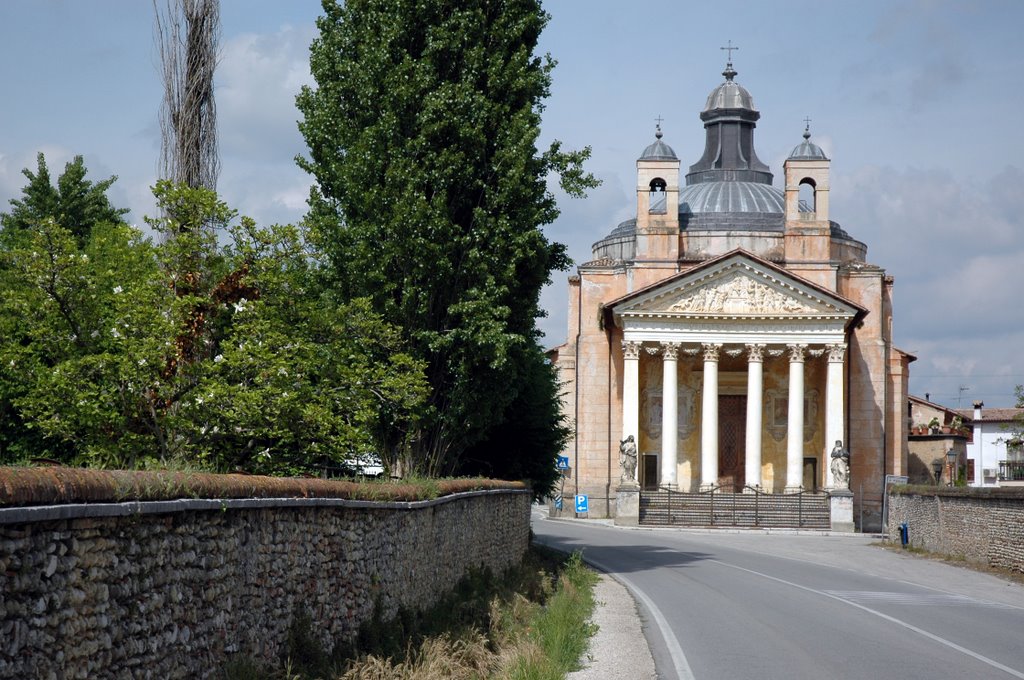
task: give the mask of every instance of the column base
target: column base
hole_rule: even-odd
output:
[[[833,531],[844,532],[855,532],[855,527],[853,517],[853,499],[854,495],[849,489],[835,489],[829,491],[829,495],[831,519],[831,527]]]
[[[786,486],[784,489],[784,493],[789,494],[798,493],[806,490],[801,486]]]
[[[627,483],[622,484],[617,488],[616,495],[616,513],[614,521],[615,525],[622,526],[638,526],[639,522],[639,506],[640,486],[635,482],[631,484]]]

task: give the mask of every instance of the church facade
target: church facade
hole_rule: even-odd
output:
[[[638,461],[633,476],[643,489],[666,487],[685,491],[758,489],[772,493],[849,488],[854,494],[854,519],[861,530],[879,527],[885,474],[904,474],[907,462],[906,402],[910,357],[892,345],[892,277],[867,261],[867,247],[829,218],[830,161],[807,132],[784,163],[784,190],[773,187],[773,175],[754,150],[754,131],[760,115],[730,62],[700,115],[707,139],[702,157],[681,177],[680,161],[659,131],[637,161],[636,214],[593,245],[593,258],[570,277],[568,341],[550,352],[565,388],[562,407],[576,431],[565,452],[571,468],[563,494],[588,494],[590,516],[614,516],[616,491],[621,482],[620,443],[632,436]],[[828,457],[838,441],[849,453],[849,479],[836,480]]]

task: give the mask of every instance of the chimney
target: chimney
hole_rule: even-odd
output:
[[[982,409],[984,405],[983,401],[976,401],[972,403],[974,408],[973,420],[976,422],[980,422],[982,419]]]

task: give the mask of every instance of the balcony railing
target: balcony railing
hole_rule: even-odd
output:
[[[1024,461],[1004,461],[999,461],[999,472],[998,477],[999,481],[1024,481]]]

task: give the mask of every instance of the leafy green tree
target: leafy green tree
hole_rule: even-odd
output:
[[[176,464],[223,470],[240,466],[256,472],[293,472],[342,461],[355,454],[376,451],[383,419],[402,420],[417,409],[424,393],[422,367],[400,351],[398,333],[369,311],[366,302],[336,303],[319,284],[322,257],[303,229],[292,227],[259,228],[227,207],[211,191],[161,183],[154,190],[164,217],[148,221],[157,232],[176,235],[156,245],[125,223],[92,225],[86,245],[79,248],[73,233],[50,218],[26,229],[4,253],[0,284],[7,293],[0,302],[0,388],[23,428],[36,434],[33,452],[10,446],[5,456],[46,455],[70,462],[110,467]],[[231,246],[219,246],[213,225],[228,230]]]
[[[528,480],[538,500],[551,494],[560,476],[556,468],[556,458],[571,435],[571,430],[562,421],[559,389],[554,368],[548,361],[539,346],[534,345],[524,352],[519,364],[523,373],[519,378],[520,388],[507,408],[501,423],[490,429],[484,439],[469,447],[460,459],[457,472],[469,476],[484,476],[502,479]]]
[[[55,186],[51,182],[50,174],[43,153],[37,154],[37,169],[35,173],[26,168],[21,171],[29,181],[22,191],[23,198],[10,200],[12,211],[0,215],[0,223],[6,235],[14,231],[24,231],[40,221],[49,217],[73,234],[79,245],[84,245],[92,225],[121,222],[128,209],[114,208],[105,193],[116,180],[116,176],[97,182],[86,180],[87,170],[82,156],[75,156],[71,162],[67,163]]]
[[[403,329],[416,356],[426,361],[430,393],[429,407],[400,467],[432,474],[458,471],[460,454],[508,421],[510,406],[524,395],[546,388],[532,381],[552,382],[552,375],[530,369],[538,354],[535,320],[540,314],[539,293],[552,271],[569,266],[564,246],[548,241],[540,227],[553,221],[559,212],[547,185],[548,175],[557,175],[564,190],[577,197],[596,181],[581,168],[590,151],[564,152],[556,141],[541,153],[537,148],[542,103],[549,93],[553,60],[533,54],[548,18],[537,0],[470,0],[455,4],[439,0],[325,0],[318,35],[311,48],[311,71],[318,86],[303,89],[296,102],[304,117],[299,126],[309,147],[309,157],[298,162],[317,179],[308,219],[325,233],[336,286],[343,297],[368,297],[385,320]],[[540,437],[530,451],[553,461],[554,452],[546,449],[558,435]],[[560,431],[556,416],[545,423],[551,434]]]

